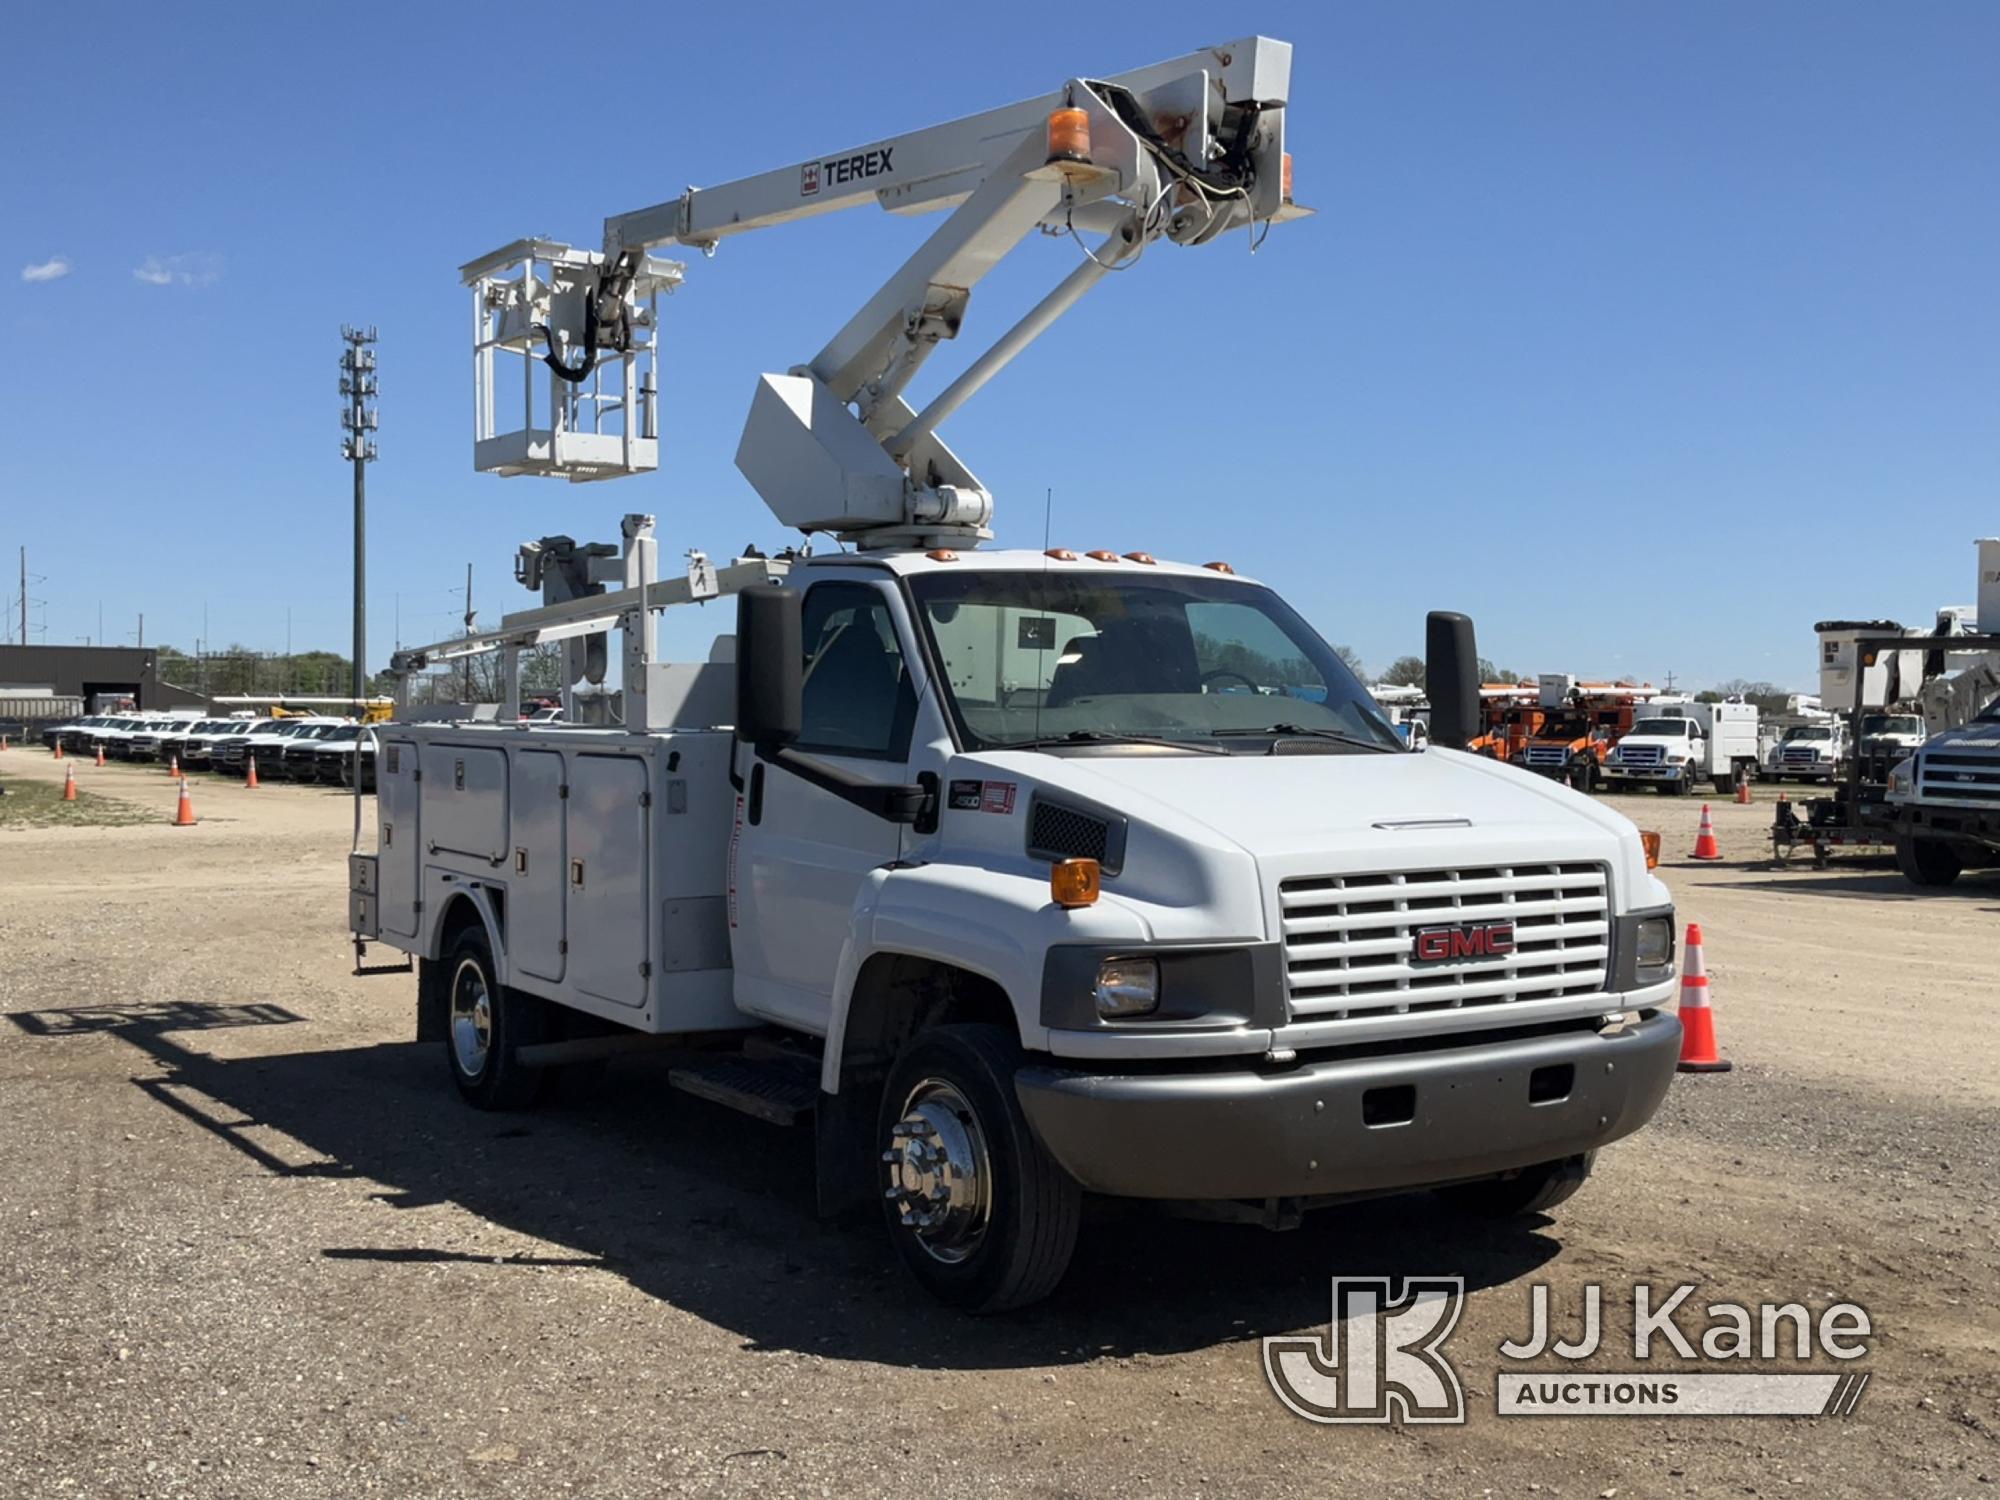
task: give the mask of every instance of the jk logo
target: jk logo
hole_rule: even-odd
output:
[[[1263,1340],[1263,1362],[1267,1379],[1283,1404],[1298,1416],[1317,1423],[1465,1423],[1466,1414],[1463,1391],[1455,1371],[1439,1351],[1461,1316],[1463,1277],[1401,1278],[1399,1283],[1385,1277],[1333,1278],[1331,1323],[1326,1337],[1268,1337]]]

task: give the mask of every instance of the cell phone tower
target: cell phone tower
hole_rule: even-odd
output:
[[[365,466],[377,458],[377,446],[372,434],[378,429],[376,357],[376,329],[343,326],[341,332],[345,347],[340,362],[341,425],[346,433],[341,452],[353,465],[354,534],[352,691],[357,717],[364,713],[367,694],[365,575]]]

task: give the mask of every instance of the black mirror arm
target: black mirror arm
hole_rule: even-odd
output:
[[[861,809],[896,824],[915,824],[925,819],[935,797],[935,787],[918,784],[887,784],[874,782],[839,767],[826,764],[787,746],[757,745],[756,756]]]

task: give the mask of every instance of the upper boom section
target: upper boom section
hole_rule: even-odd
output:
[[[871,202],[902,215],[950,210],[942,224],[806,365],[760,378],[736,463],[783,524],[879,546],[972,544],[991,536],[992,496],[936,434],[939,425],[1109,271],[1133,264],[1154,240],[1189,246],[1295,217],[1284,138],[1291,46],[1256,36],[1106,79],[1075,78],[1041,97],[729,182],[607,220],[601,253],[527,240],[461,268],[475,296],[479,468],[595,479],[657,467],[652,361],[658,332],[657,296],[678,286],[684,268],[650,254],[672,244],[714,250],[724,238]],[[1101,233],[1063,280],[919,413],[901,395],[936,345],[959,334],[974,287],[1021,241],[1037,232]],[[519,356],[527,373],[521,431],[500,433],[493,379],[498,354]],[[537,359],[549,372],[546,427],[536,417]]]
[[[605,220],[606,252],[677,244],[708,249],[728,237],[875,201],[893,213],[920,214],[958,206],[1025,137],[1040,135],[1051,112],[1072,102],[1072,89],[1065,90],[706,188],[691,187],[675,199]],[[1292,46],[1288,43],[1254,36],[1102,80],[1150,105],[1148,123],[1161,140],[1198,165],[1206,165],[1218,139],[1246,107],[1280,110],[1289,97]],[[1270,218],[1278,209],[1275,197],[1257,217]]]

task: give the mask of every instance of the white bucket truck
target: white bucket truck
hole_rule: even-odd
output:
[[[1559,784],[1457,750],[1477,726],[1476,650],[1463,616],[1430,618],[1431,749],[1409,750],[1335,653],[1274,593],[1223,564],[1178,565],[1141,552],[987,550],[990,498],[896,393],[904,369],[957,327],[966,288],[999,253],[1045,224],[1098,223],[1107,235],[1070,281],[1161,242],[1193,244],[1291,215],[1280,172],[1290,48],[1253,39],[962,122],[687,197],[612,226],[606,257],[529,245],[558,262],[523,284],[474,265],[481,305],[510,327],[537,327],[568,383],[592,363],[611,393],[649,389],[621,371],[643,347],[642,279],[672,274],[643,253],[871,198],[895,209],[959,204],[942,229],[811,366],[761,380],[738,463],[783,522],[853,550],[740,559],[661,580],[650,517],[628,518],[622,547],[579,547],[559,537],[523,551],[546,602],[484,633],[399,655],[399,671],[494,648],[510,680],[521,648],[567,639],[573,681],[603,681],[609,630],[622,635],[623,725],[395,724],[381,729],[378,851],[354,859],[354,931],[418,960],[418,1035],[437,1039],[459,1092],[482,1108],[528,1104],[552,1067],[648,1040],[669,1048],[672,1083],[765,1119],[811,1125],[825,1210],[876,1201],[902,1261],[940,1299],[982,1311],[1046,1295],[1070,1259],[1084,1193],[1190,1204],[1282,1228],[1306,1209],[1374,1194],[1433,1188],[1477,1214],[1539,1212],[1576,1191],[1600,1147],[1641,1127],[1663,1099],[1678,1055],[1673,908],[1630,821]],[[685,667],[654,661],[655,609],[736,595],[734,649]],[[563,473],[560,389],[555,435],[481,434],[495,466]],[[576,477],[648,466],[649,452],[594,432]],[[1010,355],[1053,316],[1046,301],[995,348]]]
[[[1701,781],[1710,782],[1718,793],[1726,793],[1756,772],[1758,749],[1758,708],[1751,703],[1727,702],[1654,703],[1606,755],[1601,778],[1614,787],[1649,783],[1664,792],[1692,793]]]

